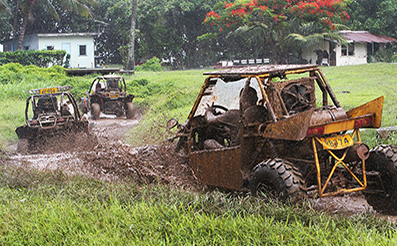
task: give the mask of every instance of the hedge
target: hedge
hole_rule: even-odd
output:
[[[25,66],[30,65],[35,65],[39,67],[49,67],[55,65],[62,65],[66,52],[65,50],[30,50],[24,51],[18,50],[14,52],[0,52],[0,65],[11,63],[18,63]]]

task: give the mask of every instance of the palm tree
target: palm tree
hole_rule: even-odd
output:
[[[21,49],[28,21],[34,21],[32,9],[35,5],[39,6],[46,9],[56,20],[59,20],[59,16],[56,10],[55,5],[59,6],[61,9],[73,12],[85,17],[92,16],[92,14],[88,6],[97,6],[97,0],[15,0],[14,5],[16,12],[20,10],[23,15],[23,18],[18,41],[17,50]],[[15,14],[14,18],[17,18],[17,15]],[[0,0],[1,2],[6,0]]]
[[[5,13],[3,12],[10,13],[11,13],[11,11],[7,5],[6,0],[0,0],[0,13]]]

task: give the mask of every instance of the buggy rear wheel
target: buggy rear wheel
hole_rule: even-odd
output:
[[[382,145],[376,147],[370,151],[370,155],[367,161],[367,176],[368,180],[367,187],[364,193],[368,203],[377,211],[382,213],[397,215],[397,211],[397,146]]]
[[[133,103],[132,102],[128,102],[127,104],[126,111],[126,117],[127,119],[131,119],[134,118],[136,111],[136,109]]]
[[[100,105],[97,103],[93,103],[92,106],[92,116],[94,120],[99,119],[100,115]]]
[[[270,159],[262,162],[255,167],[249,181],[249,188],[252,195],[257,196],[263,194],[270,193],[270,195],[282,201],[288,201],[292,204],[295,204],[307,198],[307,189],[301,173],[299,171],[293,164],[285,160],[276,158],[277,159]]]

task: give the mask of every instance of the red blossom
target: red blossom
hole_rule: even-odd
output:
[[[260,6],[259,8],[263,10],[264,11],[265,11],[269,8],[266,6]]]
[[[218,19],[219,21],[220,16],[215,12],[213,11],[209,11],[211,12],[208,12],[206,16],[209,17],[214,17]]]
[[[225,4],[225,8],[229,8],[235,5],[233,4],[235,3],[228,3],[226,2]]]
[[[287,21],[294,16],[304,19],[309,17],[309,14],[323,23],[330,26],[329,28],[334,29],[335,26],[332,22],[335,17],[339,17],[343,20],[347,20],[351,17],[341,8],[344,6],[344,0],[265,0],[249,0],[249,2],[241,3],[242,2],[232,3],[224,2],[224,8],[219,14],[213,11],[207,12],[207,18],[205,18],[204,23],[211,22],[211,25],[217,25],[222,32],[222,27],[229,27],[232,25],[243,25],[254,21],[258,21],[257,17],[262,18],[258,20],[263,22],[262,14],[250,14],[254,11],[270,11],[267,13],[263,13],[266,17],[269,13],[276,22],[280,22]]]

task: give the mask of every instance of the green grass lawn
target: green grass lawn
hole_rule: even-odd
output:
[[[305,208],[291,207],[271,201],[267,202],[240,194],[229,194],[215,191],[203,193],[192,192],[161,186],[138,187],[130,183],[110,183],[88,178],[66,176],[60,171],[42,173],[24,169],[12,169],[0,167],[0,245],[7,245],[349,245],[397,245],[396,225],[368,214],[346,217],[314,211],[308,204]]]
[[[59,170],[40,172],[23,168],[13,168],[2,165],[6,157],[0,155],[0,245],[397,245],[396,225],[368,214],[350,216],[332,215],[315,211],[308,204],[302,209],[270,201],[266,202],[241,194],[218,192],[192,192],[160,185],[140,187],[132,182],[111,183],[79,176],[68,176]],[[134,102],[144,113],[140,124],[127,133],[125,140],[134,146],[163,142],[166,138],[165,122],[171,117],[178,118],[182,122],[186,119],[204,80],[203,70],[144,72],[126,76],[129,91],[136,95]],[[84,94],[95,75],[69,78],[59,69],[40,69],[32,67],[21,67],[14,64],[0,67],[0,141],[2,150],[10,143],[16,142],[15,127],[24,124],[24,107],[28,89],[68,84],[73,86],[73,94],[78,98]],[[326,67],[322,70],[344,109],[350,109],[381,96],[385,96],[382,126],[396,125],[395,84],[397,80],[397,64],[385,64],[381,63],[343,67]],[[374,130],[368,130],[363,132],[364,138],[372,147],[376,144]],[[395,143],[393,138],[388,143]]]

